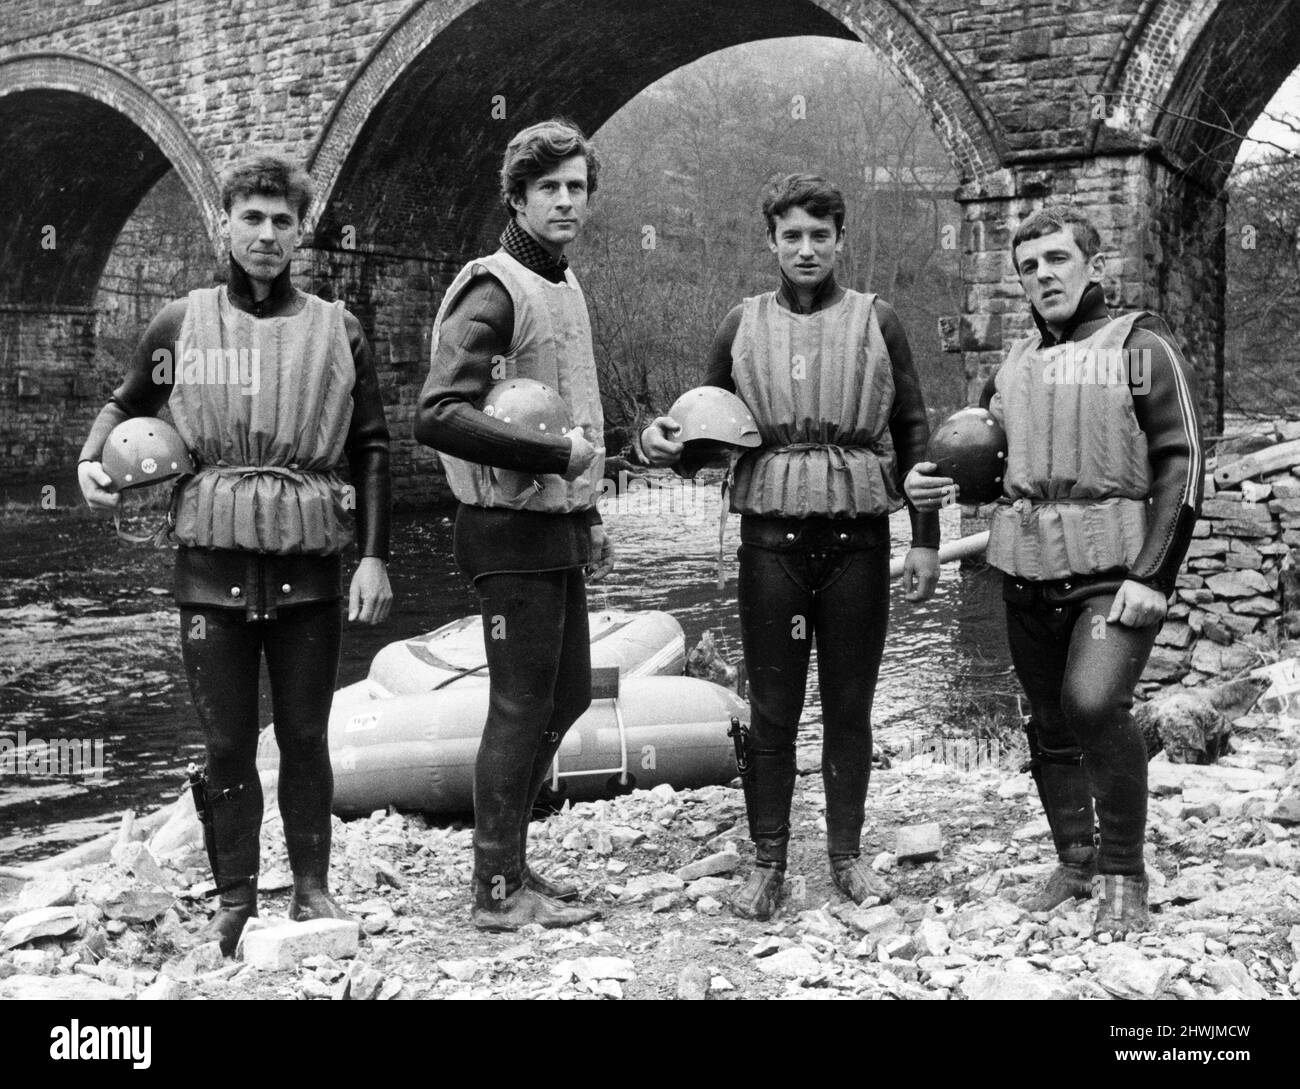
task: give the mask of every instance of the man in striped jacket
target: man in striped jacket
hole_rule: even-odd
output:
[[[1060,865],[1026,907],[1041,912],[1096,890],[1099,905],[1094,931],[1120,937],[1147,928],[1147,884],[1143,859],[1147,788],[1147,749],[1130,713],[1134,692],[1161,626],[1201,503],[1203,466],[1199,424],[1185,364],[1162,320],[1144,311],[1111,317],[1101,288],[1105,264],[1097,229],[1075,208],[1054,207],[1035,212],[1020,225],[1011,240],[1014,268],[1030,301],[1037,332],[1014,343],[1005,362],[986,388],[983,403],[1004,423],[1009,444],[1003,495],[990,525],[989,563],[1003,571],[1010,655],[1032,710],[1028,728],[1031,769],[1052,830]],[[952,481],[930,475],[936,466],[925,462],[910,473],[904,488],[918,510],[941,505]]]

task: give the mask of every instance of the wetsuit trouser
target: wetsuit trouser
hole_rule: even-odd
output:
[[[810,653],[816,639],[823,728],[823,773],[827,803],[828,848],[832,857],[858,856],[872,756],[871,708],[886,634],[889,604],[889,549],[887,524],[881,519],[866,527],[860,519],[850,526],[833,519],[761,520],[763,529],[782,524],[790,528],[776,535],[755,533],[758,521],[747,518],[742,528],[739,575],[739,609],[751,709],[750,738],[751,774],[746,797],[758,864],[784,869],[790,829],[790,814],[795,775],[795,738],[804,703]]]
[[[330,845],[333,780],[328,747],[328,725],[340,651],[342,618],[339,603],[334,600],[281,608],[273,620],[248,620],[243,610],[185,605],[180,609],[182,656],[207,749],[208,794],[213,803],[213,825],[219,885],[257,875],[263,798],[256,764],[260,659],[265,652],[280,761],[278,796],[291,868],[296,876],[327,873]]]
[[[1141,733],[1131,717],[1133,695],[1161,625],[1155,624],[1139,629],[1106,622],[1115,596],[1112,592],[1057,606],[1044,598],[1043,585],[1007,577],[1004,590],[1011,657],[1032,712],[1031,758],[1044,761],[1043,771],[1081,767],[1086,775],[1085,789],[1094,800],[1100,835],[1096,866],[1101,874],[1142,875],[1147,793],[1147,751]],[[1052,771],[1039,785],[1049,784],[1043,799],[1054,832],[1058,831],[1050,793],[1071,794],[1068,770]],[[1061,813],[1059,820],[1073,820],[1071,814]]]
[[[581,567],[555,571],[480,575],[474,583],[480,599],[490,684],[488,715],[475,765],[474,903],[487,907],[512,895],[522,884],[525,842],[532,808],[566,732],[591,704],[590,646],[585,581]]]

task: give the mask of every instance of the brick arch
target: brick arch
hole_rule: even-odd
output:
[[[491,182],[506,133],[543,116],[565,113],[591,132],[642,89],[676,68],[715,51],[754,40],[800,35],[821,35],[873,44],[928,113],[964,181],[978,181],[999,168],[1002,144],[999,126],[954,58],[906,0],[855,0],[846,6],[826,0],[668,0],[649,6],[637,0],[618,0],[602,9],[601,24],[579,21],[586,6],[563,0],[455,0],[415,4],[383,36],[344,90],[324,126],[309,160],[319,194],[314,216],[317,247],[334,249],[346,225],[354,228],[358,246],[453,263],[492,233],[487,223],[495,208]],[[509,112],[507,121],[489,121],[490,97],[502,94]]]
[[[72,53],[49,52],[0,57],[0,186],[11,202],[0,232],[0,301],[89,306],[105,263],[122,226],[141,199],[168,170],[176,169],[201,215],[215,256],[222,250],[217,230],[219,184],[181,120],[134,77],[102,61]],[[54,230],[51,250],[40,245],[51,226]]]
[[[918,104],[928,113],[937,136],[947,149],[962,182],[981,184],[1000,168],[1007,149],[1004,130],[972,79],[919,9],[928,6],[915,0],[854,0],[847,4],[813,0],[849,28],[857,38],[875,47]]]
[[[1146,0],[1139,10],[1100,88],[1108,103],[1107,120],[1093,124],[1093,143],[1099,148],[1128,139],[1155,149],[1178,173],[1209,193],[1218,193],[1227,181],[1244,135],[1278,89],[1300,62],[1300,22],[1289,0],[1256,0],[1249,4],[1220,0]]]

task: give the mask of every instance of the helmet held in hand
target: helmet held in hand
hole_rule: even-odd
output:
[[[1007,437],[1002,427],[987,409],[971,407],[956,412],[936,428],[931,437],[926,458],[937,465],[936,475],[951,478],[958,486],[958,501],[968,504],[991,503],[1002,495],[1007,456]]]
[[[715,464],[726,465],[732,453],[739,449],[752,449],[761,445],[762,440],[754,418],[740,398],[731,392],[715,386],[702,386],[684,392],[671,406],[667,414],[681,426],[681,432],[674,437],[687,447],[683,462],[688,461],[696,468]]]
[[[489,392],[483,407],[483,413],[502,422],[520,427],[534,433],[562,437],[574,426],[569,408],[556,390],[539,381],[525,378],[513,378],[497,383]]]
[[[119,491],[152,485],[183,476],[192,475],[195,471],[192,461],[181,437],[172,425],[156,417],[133,417],[117,425],[108,436],[101,458],[102,468],[112,481],[112,490]]]

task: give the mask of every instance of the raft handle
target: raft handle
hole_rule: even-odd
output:
[[[553,760],[550,786],[553,791],[558,789],[560,779],[581,776],[617,774],[619,778],[619,784],[625,787],[628,783],[628,746],[626,729],[618,698],[614,697],[611,701],[619,734],[621,757],[621,765],[617,767],[560,772],[559,767],[559,754],[558,750]]]

